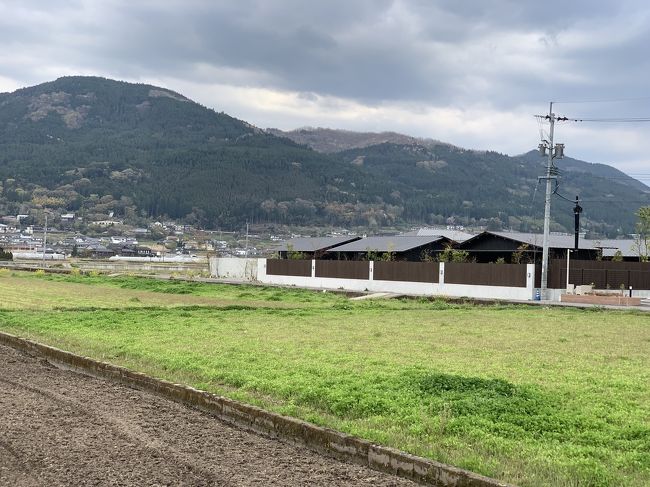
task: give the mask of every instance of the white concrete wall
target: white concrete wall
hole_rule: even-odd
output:
[[[211,276],[216,278],[240,280],[247,281],[253,281],[258,280],[258,259],[226,258],[210,258],[209,264]]]
[[[112,261],[139,262],[173,263],[196,263],[205,262],[205,257],[193,257],[186,255],[149,256],[125,256],[115,255],[117,256],[112,256],[107,260]]]
[[[373,272],[370,273],[370,279],[349,279],[271,275],[266,274],[266,259],[211,258],[210,263],[212,277],[248,280],[256,280],[263,283],[286,286],[293,286],[312,289],[345,290],[356,292],[388,292],[401,294],[435,296],[464,297],[494,299],[529,300],[534,299],[534,265],[527,265],[527,287],[486,286],[451,284],[444,284],[444,262],[440,266],[440,283],[423,283],[417,282],[372,280]],[[312,261],[312,276],[315,276],[315,261]],[[255,268],[256,277],[252,279],[250,275]],[[370,262],[369,267],[374,263]]]
[[[520,300],[532,300],[533,296],[527,288],[519,287],[487,286],[451,284],[419,283],[417,282],[345,279],[297,277],[268,275],[261,281],[270,284],[308,288],[315,289],[346,290],[358,292],[387,292],[401,294],[431,296],[463,297],[474,298]]]
[[[521,287],[490,286],[458,284],[443,284],[440,294],[451,297],[465,297],[472,298],[495,299],[520,300],[525,301],[533,299],[533,296],[527,288]]]
[[[44,255],[40,252],[13,252],[12,254],[14,260],[65,260],[66,258],[65,254],[53,253],[45,253]]]

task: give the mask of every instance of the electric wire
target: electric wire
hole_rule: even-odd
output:
[[[607,99],[583,100],[556,101],[553,101],[553,104],[580,104],[603,103],[616,103],[634,101],[650,100],[650,97],[633,97],[629,98]]]
[[[568,198],[558,192],[560,185],[559,181],[557,179],[555,182],[555,187],[551,193],[561,199],[573,204],[580,203],[601,203],[610,204],[614,202],[624,204],[646,204],[650,203],[650,198],[644,201],[640,200],[626,200],[618,198],[607,198],[606,200],[590,199],[582,199],[578,197],[577,200]]]
[[[607,176],[591,175],[591,177],[599,179],[608,180],[629,180],[630,178],[638,181],[641,180],[650,180],[650,175],[640,175],[630,174],[629,177],[619,176]]]
[[[555,120],[560,121],[585,122],[604,123],[641,123],[650,122],[650,117],[624,117],[602,118],[576,118],[560,117]]]
[[[579,117],[568,117],[564,116],[562,117],[555,117],[555,122],[562,122],[566,121],[571,122],[588,122],[611,123],[625,123],[650,122],[650,117],[615,117],[601,118]],[[548,120],[550,115],[535,115],[539,123],[543,120]]]
[[[554,121],[601,123],[645,123],[650,122],[650,117],[610,117],[606,118],[584,117],[568,118],[570,117],[556,117],[552,114],[547,115],[535,115],[538,125],[540,133],[540,139],[545,142],[543,127],[547,120],[550,124]],[[577,195],[575,201],[559,193],[560,184],[556,177],[554,187],[552,194],[569,203],[577,205],[580,203],[601,204],[608,204],[617,203],[630,205],[635,204],[647,205],[650,201],[650,197],[644,201],[630,200],[624,200],[617,198],[609,198],[606,200],[592,200],[580,199]],[[575,103],[603,103],[623,101],[629,101],[650,100],[650,96],[649,97],[633,98],[614,100],[568,101],[552,102],[553,104],[558,103],[566,104]],[[643,173],[636,173],[628,175],[616,177],[596,176],[602,179],[623,180],[630,178],[638,180],[650,180],[650,175]],[[549,173],[559,177],[561,173],[559,169],[551,163],[551,167],[548,168]],[[539,183],[538,179],[531,203],[531,212],[534,203],[535,197]]]
[[[650,203],[650,199],[645,201],[641,200],[626,200],[613,198],[609,198],[605,200],[591,199],[582,199],[578,198],[578,203],[603,204],[610,204],[614,203],[627,204],[646,204]],[[572,204],[576,204],[576,200],[568,198],[560,194],[557,189],[553,191],[553,194],[561,199],[566,201]]]

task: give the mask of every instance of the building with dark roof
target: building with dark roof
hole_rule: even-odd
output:
[[[293,254],[301,254],[301,257],[307,259],[321,259],[327,251],[335,247],[361,239],[357,236],[342,236],[340,237],[303,237],[290,239],[275,246],[272,250],[278,252],[280,259],[288,259]]]
[[[610,260],[618,254],[624,261],[639,261],[641,255],[647,255],[649,249],[644,247],[644,243],[631,239],[607,239],[603,240],[593,240],[593,246],[601,251],[602,260]]]
[[[458,248],[467,251],[471,259],[477,262],[494,262],[500,258],[509,263],[520,258],[520,263],[534,263],[541,264],[543,249],[543,234],[485,231],[460,244]],[[567,251],[571,250],[571,259],[584,260],[594,260],[603,255],[595,240],[579,239],[578,249],[574,249],[575,240],[573,235],[564,235],[550,234],[549,239],[549,255],[551,259],[566,258]]]
[[[333,248],[326,253],[335,255],[338,260],[378,260],[390,256],[391,260],[412,261],[416,262],[425,260],[429,258],[433,258],[454,242],[443,236],[411,236],[400,235],[394,236],[368,237]]]

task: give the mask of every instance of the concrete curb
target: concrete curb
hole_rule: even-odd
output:
[[[204,411],[224,421],[242,428],[303,445],[318,452],[341,460],[358,464],[419,482],[426,485],[464,487],[511,487],[507,484],[461,469],[405,453],[391,448],[375,445],[368,441],[292,418],[283,416],[249,405],[187,386],[151,377],[125,368],[78,355],[6,333],[0,331],[0,343],[21,350],[39,355],[56,364],[68,369],[97,377],[113,380],[128,386],[154,393],[175,401]]]

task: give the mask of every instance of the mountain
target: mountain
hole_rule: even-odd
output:
[[[92,77],[73,76],[0,95],[0,216],[23,213],[42,219],[45,208],[55,215],[74,211],[87,222],[105,219],[110,215],[140,225],[147,219],[169,217],[206,227],[237,228],[245,221],[314,225],[333,225],[378,227],[400,223],[471,223],[522,230],[539,229],[544,194],[536,179],[543,171],[543,161],[533,153],[512,157],[492,152],[470,151],[430,139],[419,139],[395,133],[372,134],[324,129],[303,129],[291,132],[267,131],[200,105],[178,93],[163,88]],[[633,230],[636,208],[649,202],[647,187],[610,167],[566,159],[559,164],[562,174],[560,192],[573,199],[576,193],[585,198],[583,220],[590,231],[610,235]],[[571,204],[559,199],[554,205],[554,229],[572,228]]]
[[[230,116],[205,108],[177,93],[153,86],[128,83],[93,77],[64,77],[48,83],[0,95],[0,179],[2,183],[0,214],[15,213],[46,207],[64,211],[76,211],[94,220],[108,214],[183,218],[187,216],[206,226],[234,226],[248,219],[275,218],[279,221],[306,222],[316,214],[316,204],[323,208],[333,194],[337,203],[356,203],[365,199],[355,188],[363,188],[363,176],[357,168],[298,145],[286,138],[276,137]]]
[[[403,215],[407,220],[443,224],[449,215],[457,216],[451,220],[462,222],[473,219],[486,221],[496,227],[503,226],[523,231],[539,231],[542,223],[545,185],[537,178],[545,173],[546,162],[536,150],[513,157],[491,151],[478,151],[468,150],[431,139],[420,139],[389,132],[377,134],[318,128],[305,128],[285,133],[274,129],[275,134],[284,136],[318,150],[330,151],[334,147],[345,148],[333,154],[373,174],[380,174],[391,189],[390,195],[400,195],[396,198],[386,198],[389,203],[403,205]],[[583,227],[597,234],[613,235],[632,232],[636,219],[635,212],[640,206],[650,204],[650,187],[610,166],[565,157],[556,161],[559,171],[559,185],[552,201],[554,230],[571,231],[573,227],[573,201],[577,194],[581,199]]]
[[[280,137],[286,137],[299,144],[306,145],[319,152],[326,153],[335,153],[351,149],[362,148],[387,143],[409,146],[420,146],[430,148],[444,143],[431,139],[418,138],[393,132],[383,132],[379,133],[367,132],[359,132],[326,128],[305,127],[291,131],[283,131],[273,128],[267,129],[267,132]]]

